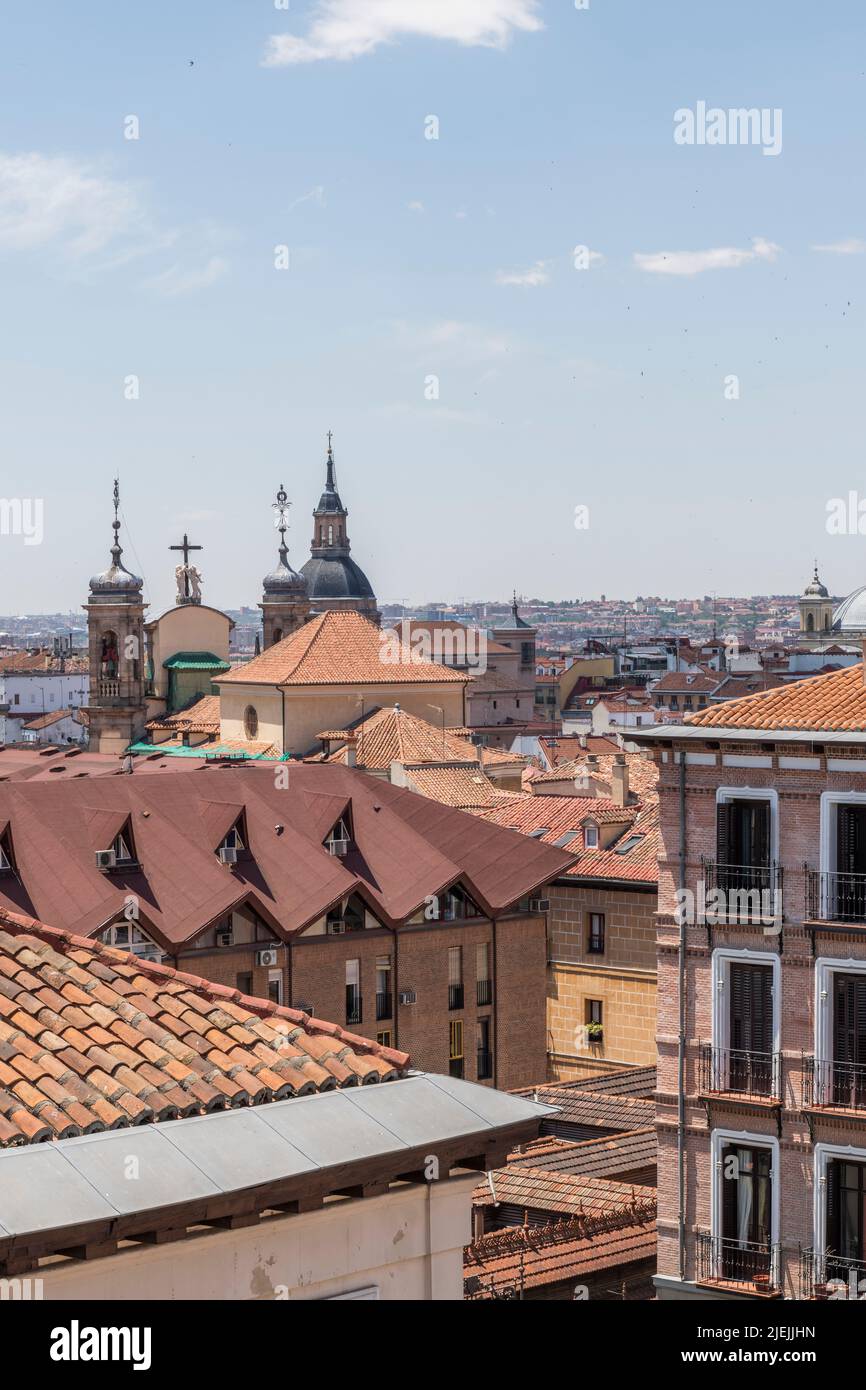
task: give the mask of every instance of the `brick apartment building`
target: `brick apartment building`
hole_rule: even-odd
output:
[[[842,1298],[866,1276],[866,689],[862,665],[706,709],[685,723],[642,735],[658,759],[661,832],[658,933],[658,1020],[659,1256],[657,1284],[659,1298]]]
[[[572,862],[545,891],[549,901],[547,1015],[549,1080],[560,1081],[603,1075],[624,1066],[654,1065],[656,1054],[656,915],[658,886],[658,815],[654,766],[639,755],[615,752],[566,761],[531,780],[532,795],[505,801],[484,813],[486,819],[567,850]]]
[[[411,1053],[418,1067],[507,1089],[545,1080],[546,885],[570,860],[567,854],[340,764],[246,764],[147,775],[77,776],[0,782],[0,906],[256,996],[334,1021],[350,1032]]]

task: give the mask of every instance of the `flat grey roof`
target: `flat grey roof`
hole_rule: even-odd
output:
[[[624,735],[628,741],[640,742],[670,739],[692,741],[774,742],[821,744],[831,743],[842,744],[866,744],[866,731],[836,730],[760,729],[742,728],[734,726],[671,725],[646,727],[625,731]]]
[[[228,1194],[313,1171],[428,1145],[434,1154],[438,1143],[555,1114],[555,1108],[464,1081],[434,1075],[413,1074],[402,1079],[133,1128],[126,1128],[0,1152],[0,1238],[28,1235]]]

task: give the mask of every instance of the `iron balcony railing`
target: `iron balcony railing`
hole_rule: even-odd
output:
[[[698,1281],[707,1284],[739,1285],[745,1292],[771,1293],[779,1290],[779,1244],[755,1243],[717,1237],[699,1231],[696,1236],[697,1246]]]
[[[376,1019],[379,1021],[391,1018],[393,1009],[392,1002],[392,996],[390,992],[376,992]]]
[[[800,1250],[800,1298],[806,1300],[853,1300],[862,1301],[866,1294],[866,1260],[842,1257],[829,1250],[822,1253],[810,1248]]]
[[[782,918],[783,867],[775,861],[759,865],[744,865],[702,859],[702,869],[705,897],[701,911],[708,921],[744,923],[768,923]],[[717,896],[720,892],[723,896],[721,904]]]
[[[699,1081],[702,1094],[733,1094],[762,1100],[773,1099],[781,1100],[781,1054],[777,1052],[759,1052],[741,1049],[720,1049],[708,1044],[701,1044],[699,1058]]]
[[[804,1107],[837,1107],[842,1109],[866,1111],[866,1065],[841,1062],[802,1055],[803,1103]]]
[[[449,985],[448,990],[448,1009],[452,1011],[462,1009],[464,1002],[464,992],[462,983],[457,985]]]
[[[362,999],[360,989],[356,986],[348,985],[346,988],[346,1018],[347,1024],[360,1024],[362,1021]]]
[[[806,920],[866,923],[866,874],[826,872],[813,869],[805,866]]]
[[[478,1050],[477,1055],[477,1079],[480,1080],[492,1079],[493,1073],[493,1057],[491,1052]]]
[[[486,1006],[492,1004],[493,989],[492,980],[488,979],[483,980],[479,979],[476,986],[476,1001],[478,1006]]]

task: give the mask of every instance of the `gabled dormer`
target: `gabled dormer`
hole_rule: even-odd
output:
[[[344,858],[355,845],[352,813],[350,803],[333,826],[323,842],[324,847],[333,857]]]
[[[137,868],[139,863],[134,838],[131,815],[127,813],[100,812],[90,819],[91,839],[94,844],[96,868],[104,873]]]
[[[248,843],[245,816],[243,811],[225,833],[217,847],[216,853],[221,862],[230,865],[235,863],[248,851]]]
[[[163,950],[152,938],[148,936],[137,922],[123,919],[102,931],[98,940],[109,946],[126,951],[138,958],[159,963],[163,958]]]
[[[201,811],[204,828],[214,853],[222,863],[233,865],[241,859],[249,859],[249,838],[244,805],[240,803],[212,802],[201,802]]]
[[[11,831],[11,827],[7,824],[0,832],[0,876],[17,875],[17,870]]]
[[[455,921],[484,916],[482,911],[466,889],[459,884],[455,884],[445,892],[430,899],[424,912],[425,920]]]

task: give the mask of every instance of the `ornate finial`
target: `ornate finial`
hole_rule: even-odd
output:
[[[279,554],[282,564],[287,564],[288,552],[285,539],[285,534],[288,527],[287,515],[290,504],[283,484],[281,483],[276,496],[276,500],[272,505],[274,512],[274,523],[280,534]]]
[[[114,520],[112,524],[114,535],[113,543],[111,551],[114,564],[118,566],[122,552],[119,542],[119,537],[120,523],[118,514],[120,498],[119,491],[119,479],[115,477],[113,492]]]
[[[328,434],[327,469],[326,490],[330,492],[335,491],[334,463],[332,442],[333,434],[329,429]]]

